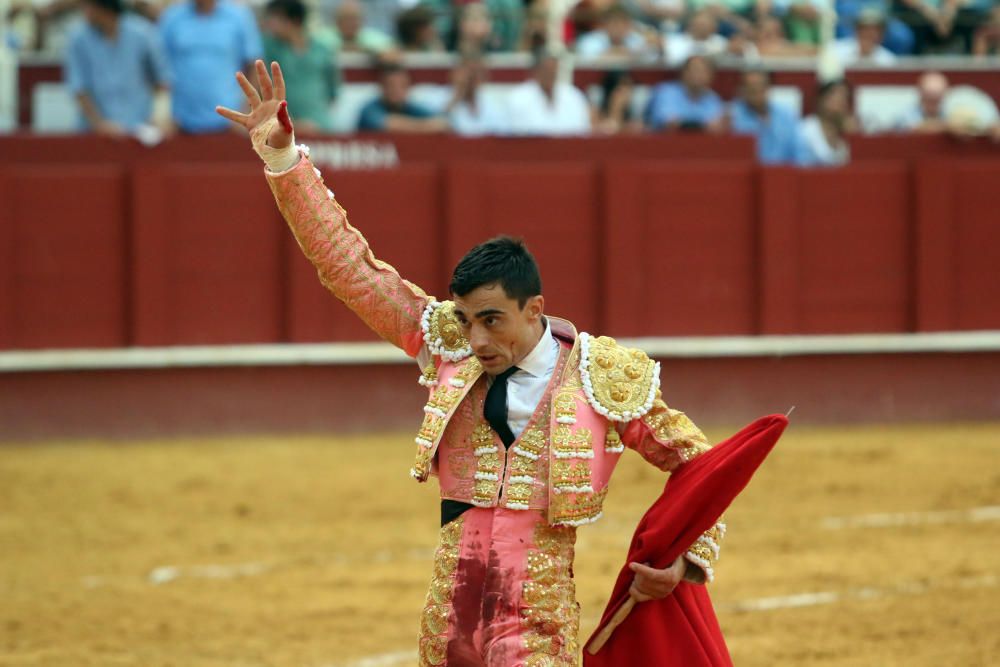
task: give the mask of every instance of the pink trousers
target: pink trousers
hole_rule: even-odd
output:
[[[542,512],[492,508],[473,508],[443,527],[434,561],[434,571],[421,621],[420,665],[458,667],[577,667],[579,612],[572,575],[575,528],[549,526]]]

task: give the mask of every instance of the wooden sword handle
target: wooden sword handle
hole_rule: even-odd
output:
[[[616,612],[606,625],[595,637],[587,647],[587,651],[592,655],[596,655],[609,639],[616,628],[625,620],[636,604],[636,600],[630,596],[626,601]]]

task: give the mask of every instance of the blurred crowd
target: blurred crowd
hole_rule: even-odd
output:
[[[814,114],[804,118],[774,100],[766,64],[774,57],[831,58],[840,68],[852,65],[890,66],[899,55],[926,54],[996,55],[1000,46],[1000,0],[823,0],[481,0],[269,0],[262,4],[223,0],[180,0],[164,5],[145,0],[126,6],[123,0],[15,0],[8,15],[12,47],[62,53],[66,84],[79,103],[82,128],[106,135],[156,139],[176,131],[195,133],[225,131],[228,124],[214,113],[215,105],[241,107],[241,94],[232,77],[235,70],[252,73],[255,59],[278,60],[286,76],[290,108],[301,131],[316,132],[331,130],[331,106],[344,89],[339,64],[349,52],[370,58],[378,69],[378,90],[358,111],[355,128],[362,131],[453,132],[464,135],[569,135],[683,131],[755,135],[763,162],[834,166],[849,160],[848,133],[867,130],[1000,134],[997,111],[950,102],[953,91],[944,76],[930,71],[918,79],[919,101],[897,118],[880,119],[878,127],[855,115],[850,86],[835,77],[819,86]],[[442,94],[416,100],[404,62],[408,53],[450,53],[458,59]],[[488,84],[487,55],[508,52],[530,53],[533,62],[526,80],[498,92]],[[589,96],[560,77],[567,55],[608,68],[600,87]],[[713,90],[716,58],[724,56],[742,63],[744,71],[737,99],[725,101]],[[656,85],[640,97],[628,67],[652,63],[680,69],[679,78]]]

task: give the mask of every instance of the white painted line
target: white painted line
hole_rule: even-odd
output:
[[[354,343],[149,347],[105,349],[76,349],[0,352],[0,373],[82,370],[251,366],[340,365],[393,364],[414,363],[403,352],[387,343],[377,342]],[[655,337],[620,339],[624,345],[641,348],[655,358],[776,357],[841,354],[961,353],[1000,351],[1000,331],[974,332],[784,336]]]
[[[824,591],[751,599],[730,603],[723,603],[718,605],[719,610],[730,612],[755,612],[823,605],[850,600],[866,600],[903,595],[921,595],[935,590],[956,589],[970,589],[996,587],[1000,582],[1000,577],[991,574],[954,581],[939,585],[931,585],[920,582],[906,582],[887,588],[866,587],[839,591]]]
[[[242,564],[221,565],[215,564],[183,567],[169,566],[156,567],[148,576],[148,581],[155,585],[161,585],[175,580],[182,577],[193,578],[218,579],[230,579],[249,576],[256,576],[271,570],[274,566],[263,563],[246,563]]]
[[[1000,521],[1000,506],[984,506],[970,509],[938,511],[894,513],[879,513],[849,517],[827,517],[821,521],[822,528],[829,530],[864,527],[865,528],[875,528],[962,523],[973,523],[993,521]]]

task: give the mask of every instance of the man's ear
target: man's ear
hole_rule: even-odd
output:
[[[543,314],[544,308],[544,297],[541,295],[536,295],[527,300],[524,310],[529,319],[534,320],[540,319]]]

